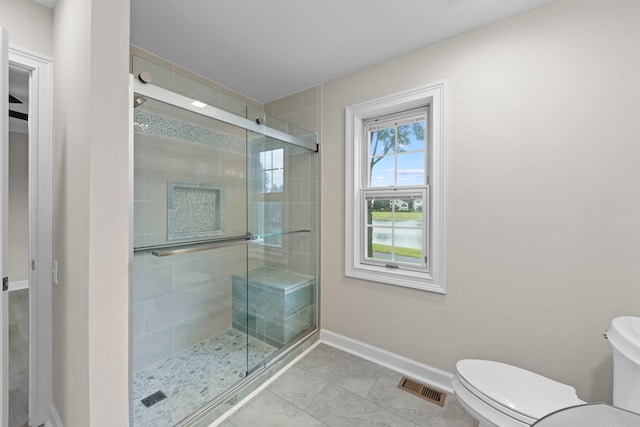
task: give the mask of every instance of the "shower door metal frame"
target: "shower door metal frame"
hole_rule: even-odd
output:
[[[149,83],[144,83],[138,79],[134,79],[134,92],[140,95],[202,115],[254,132],[291,144],[316,152],[318,151],[318,144],[315,142],[311,142],[284,132],[245,118],[213,106],[207,105],[200,107],[192,105],[197,99],[187,97],[171,91]]]

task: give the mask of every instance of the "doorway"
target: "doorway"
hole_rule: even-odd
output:
[[[9,174],[8,241],[9,313],[8,338],[9,352],[9,427],[23,427],[28,425],[29,393],[29,236],[29,128],[28,124],[29,102],[29,84],[30,72],[9,66]]]
[[[2,176],[0,180],[2,184],[2,227],[0,233],[2,239],[1,262],[3,285],[0,323],[2,334],[0,345],[0,359],[2,367],[2,388],[0,392],[0,427],[41,426],[51,419],[50,408],[52,401],[51,359],[52,355],[51,296],[52,292],[52,146],[51,77],[52,62],[50,58],[8,44],[8,33],[1,29],[2,62],[0,95],[3,99],[2,150]]]

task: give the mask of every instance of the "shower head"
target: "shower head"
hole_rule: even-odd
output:
[[[144,104],[147,100],[144,96],[138,95],[137,94],[134,98],[134,109]]]

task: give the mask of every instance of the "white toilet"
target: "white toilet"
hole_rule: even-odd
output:
[[[520,427],[529,426],[544,416],[559,409],[584,403],[578,397],[574,388],[520,368],[494,361],[468,359],[459,361],[456,366],[456,374],[453,380],[453,388],[458,400],[471,416],[478,421],[480,427]]]
[[[458,401],[477,422],[479,427],[520,427],[529,426],[550,413],[568,407],[586,403],[579,399],[574,388],[526,370],[499,362],[483,360],[466,359],[458,361],[452,385]],[[640,335],[640,318],[622,317],[613,320],[607,334],[614,351],[614,405],[624,408],[633,412],[640,413],[640,352],[635,341]]]

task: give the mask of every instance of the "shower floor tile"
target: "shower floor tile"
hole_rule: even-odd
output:
[[[239,381],[246,368],[246,344],[247,336],[236,329],[230,329],[220,334],[173,355],[135,373],[133,383],[134,427],[157,427],[172,426],[207,403]],[[276,348],[249,336],[249,367],[255,366],[276,350]],[[168,397],[147,409],[140,400],[158,391],[162,391]]]

